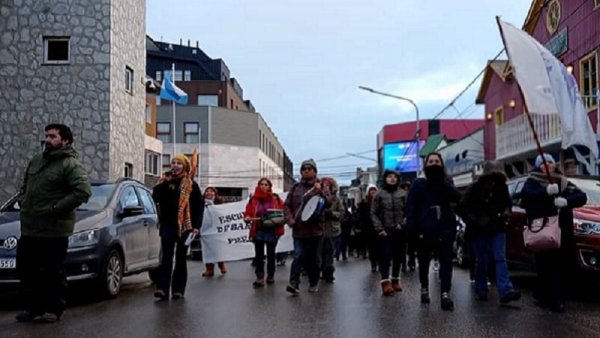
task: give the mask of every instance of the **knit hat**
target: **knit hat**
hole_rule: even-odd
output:
[[[372,184],[369,184],[366,191],[367,191],[367,194],[371,189],[375,189],[376,191],[378,190],[376,186]]]
[[[556,163],[552,155],[548,154],[549,153],[544,153],[544,158],[548,164],[554,164]],[[540,168],[543,162],[541,154],[536,157],[535,164],[535,168]]]
[[[302,162],[301,167],[300,165],[300,170],[302,170],[302,168],[306,166],[311,166],[314,170],[316,174],[317,170],[316,162],[311,158]]]
[[[177,160],[181,162],[184,166],[186,172],[189,172],[191,168],[191,163],[189,159],[186,155],[179,153],[180,154],[176,154],[172,159],[173,160]]]

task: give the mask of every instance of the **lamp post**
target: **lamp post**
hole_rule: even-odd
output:
[[[378,91],[371,88],[362,86],[358,86],[358,88],[372,93],[393,98],[400,100],[406,101],[413,105],[415,109],[416,113],[416,126],[415,137],[417,150],[416,154],[417,158],[417,178],[420,174],[421,167],[420,154],[420,126],[419,111],[418,107],[414,101],[408,98],[400,96]]]

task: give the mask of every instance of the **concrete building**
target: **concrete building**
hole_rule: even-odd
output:
[[[0,153],[0,201],[17,192],[28,160],[39,151],[45,125],[49,123],[63,123],[73,128],[76,148],[92,180],[110,180],[122,176],[131,176],[142,180],[144,173],[144,146],[145,68],[145,0],[122,1],[108,0],[62,0],[44,1],[23,0],[0,3],[0,127],[2,131]]]

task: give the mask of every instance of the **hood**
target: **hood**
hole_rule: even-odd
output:
[[[387,169],[387,170],[384,171],[381,178],[382,182],[382,188],[386,189],[387,190],[392,190],[398,187],[400,183],[400,174],[396,171]],[[385,178],[390,174],[394,174],[396,175],[398,179],[396,184],[393,186],[388,185]]]
[[[68,157],[78,158],[78,154],[77,153],[71,146],[67,146],[67,147],[57,149],[53,149],[49,150],[43,152],[43,157],[49,159],[56,159]]]
[[[321,182],[327,179],[330,183],[330,188],[331,192],[335,193],[339,190],[339,186],[336,180],[332,177],[324,177],[320,178]]]
[[[376,191],[378,190],[377,186],[373,184],[369,184],[367,187],[366,191],[367,193],[368,195],[368,193],[371,189],[375,189]]]

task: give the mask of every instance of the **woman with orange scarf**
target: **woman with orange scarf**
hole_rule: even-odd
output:
[[[191,232],[197,236],[202,222],[204,203],[199,187],[190,174],[191,168],[190,160],[184,154],[178,154],[171,160],[171,170],[163,176],[153,190],[153,198],[158,208],[159,226],[159,234],[161,238],[162,260],[158,269],[157,286],[154,296],[162,300],[167,300],[172,289],[172,299],[183,298],[187,281],[187,264],[186,259],[188,248],[185,242]],[[175,268],[173,271],[173,257],[175,253]]]
[[[264,265],[264,257],[265,245],[267,252],[267,273],[266,284],[274,284],[275,263],[276,257],[275,253],[278,240],[284,233],[284,224],[279,225],[272,227],[267,227],[263,222],[266,216],[278,210],[282,213],[284,208],[284,202],[280,199],[278,195],[272,192],[272,182],[267,178],[262,177],[259,181],[254,193],[246,207],[244,221],[251,224],[249,232],[249,238],[254,242],[255,250],[255,273],[257,278],[253,285],[254,288],[259,288],[265,286]]]

